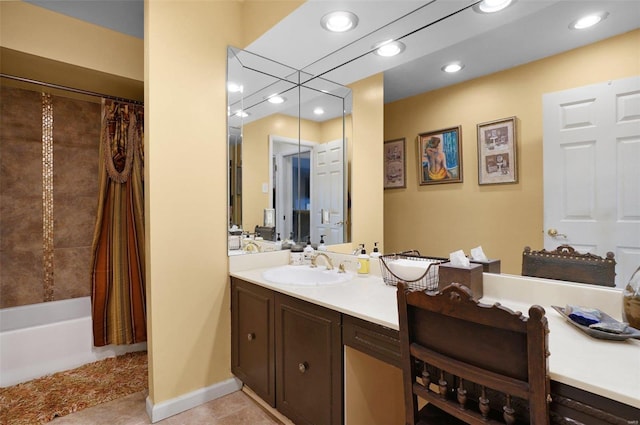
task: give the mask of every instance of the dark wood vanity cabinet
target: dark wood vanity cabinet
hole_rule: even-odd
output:
[[[232,372],[259,396],[298,425],[338,425],[342,423],[343,403],[341,314],[337,312],[231,277]]]
[[[342,407],[343,393],[342,370],[341,313],[280,294],[276,294],[276,316],[275,320],[276,356],[276,408],[298,425],[337,425],[342,423]]]
[[[232,359],[232,373],[264,400],[275,408],[275,382],[274,295],[273,291],[231,277],[231,307],[232,345],[231,349]]]
[[[232,372],[259,396],[298,425],[337,425],[343,422],[343,345],[347,345],[394,366],[400,366],[400,347],[398,331],[391,329],[270,290],[232,277]],[[615,424],[636,425],[640,424],[640,409],[551,380],[550,420],[553,425],[611,425]]]

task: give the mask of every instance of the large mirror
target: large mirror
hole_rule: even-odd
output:
[[[229,47],[228,53],[227,91],[228,95],[229,211],[229,254],[279,249],[278,239],[283,242],[292,241],[303,244],[310,241],[315,245],[323,241],[328,245],[348,242],[350,238],[349,226],[347,141],[350,130],[351,92],[348,88],[240,49]],[[243,238],[260,239],[259,249],[244,249]]]

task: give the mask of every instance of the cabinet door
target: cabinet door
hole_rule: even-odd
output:
[[[275,294],[276,316],[275,320],[276,330],[276,362],[277,378],[276,401],[277,409],[298,425],[337,425],[342,423],[343,401],[341,327],[341,313],[280,294]]]
[[[275,407],[275,375],[274,342],[274,293],[268,289],[233,278],[231,284],[232,365],[232,373],[264,400]]]

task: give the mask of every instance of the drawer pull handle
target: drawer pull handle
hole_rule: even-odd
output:
[[[251,341],[255,339],[255,334],[253,333],[248,333],[247,337],[248,341]]]
[[[304,363],[299,363],[298,367],[300,372],[301,373],[305,373],[307,370],[309,366],[307,362],[302,362]]]

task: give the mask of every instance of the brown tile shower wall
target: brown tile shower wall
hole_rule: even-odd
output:
[[[43,202],[53,202],[53,300],[60,300],[90,295],[90,253],[97,202],[99,137],[100,131],[100,104],[52,95],[53,117],[53,197],[43,196],[43,153],[42,96],[40,92],[2,86],[0,94],[0,308],[38,303],[46,301],[44,279],[45,274],[44,255]]]

